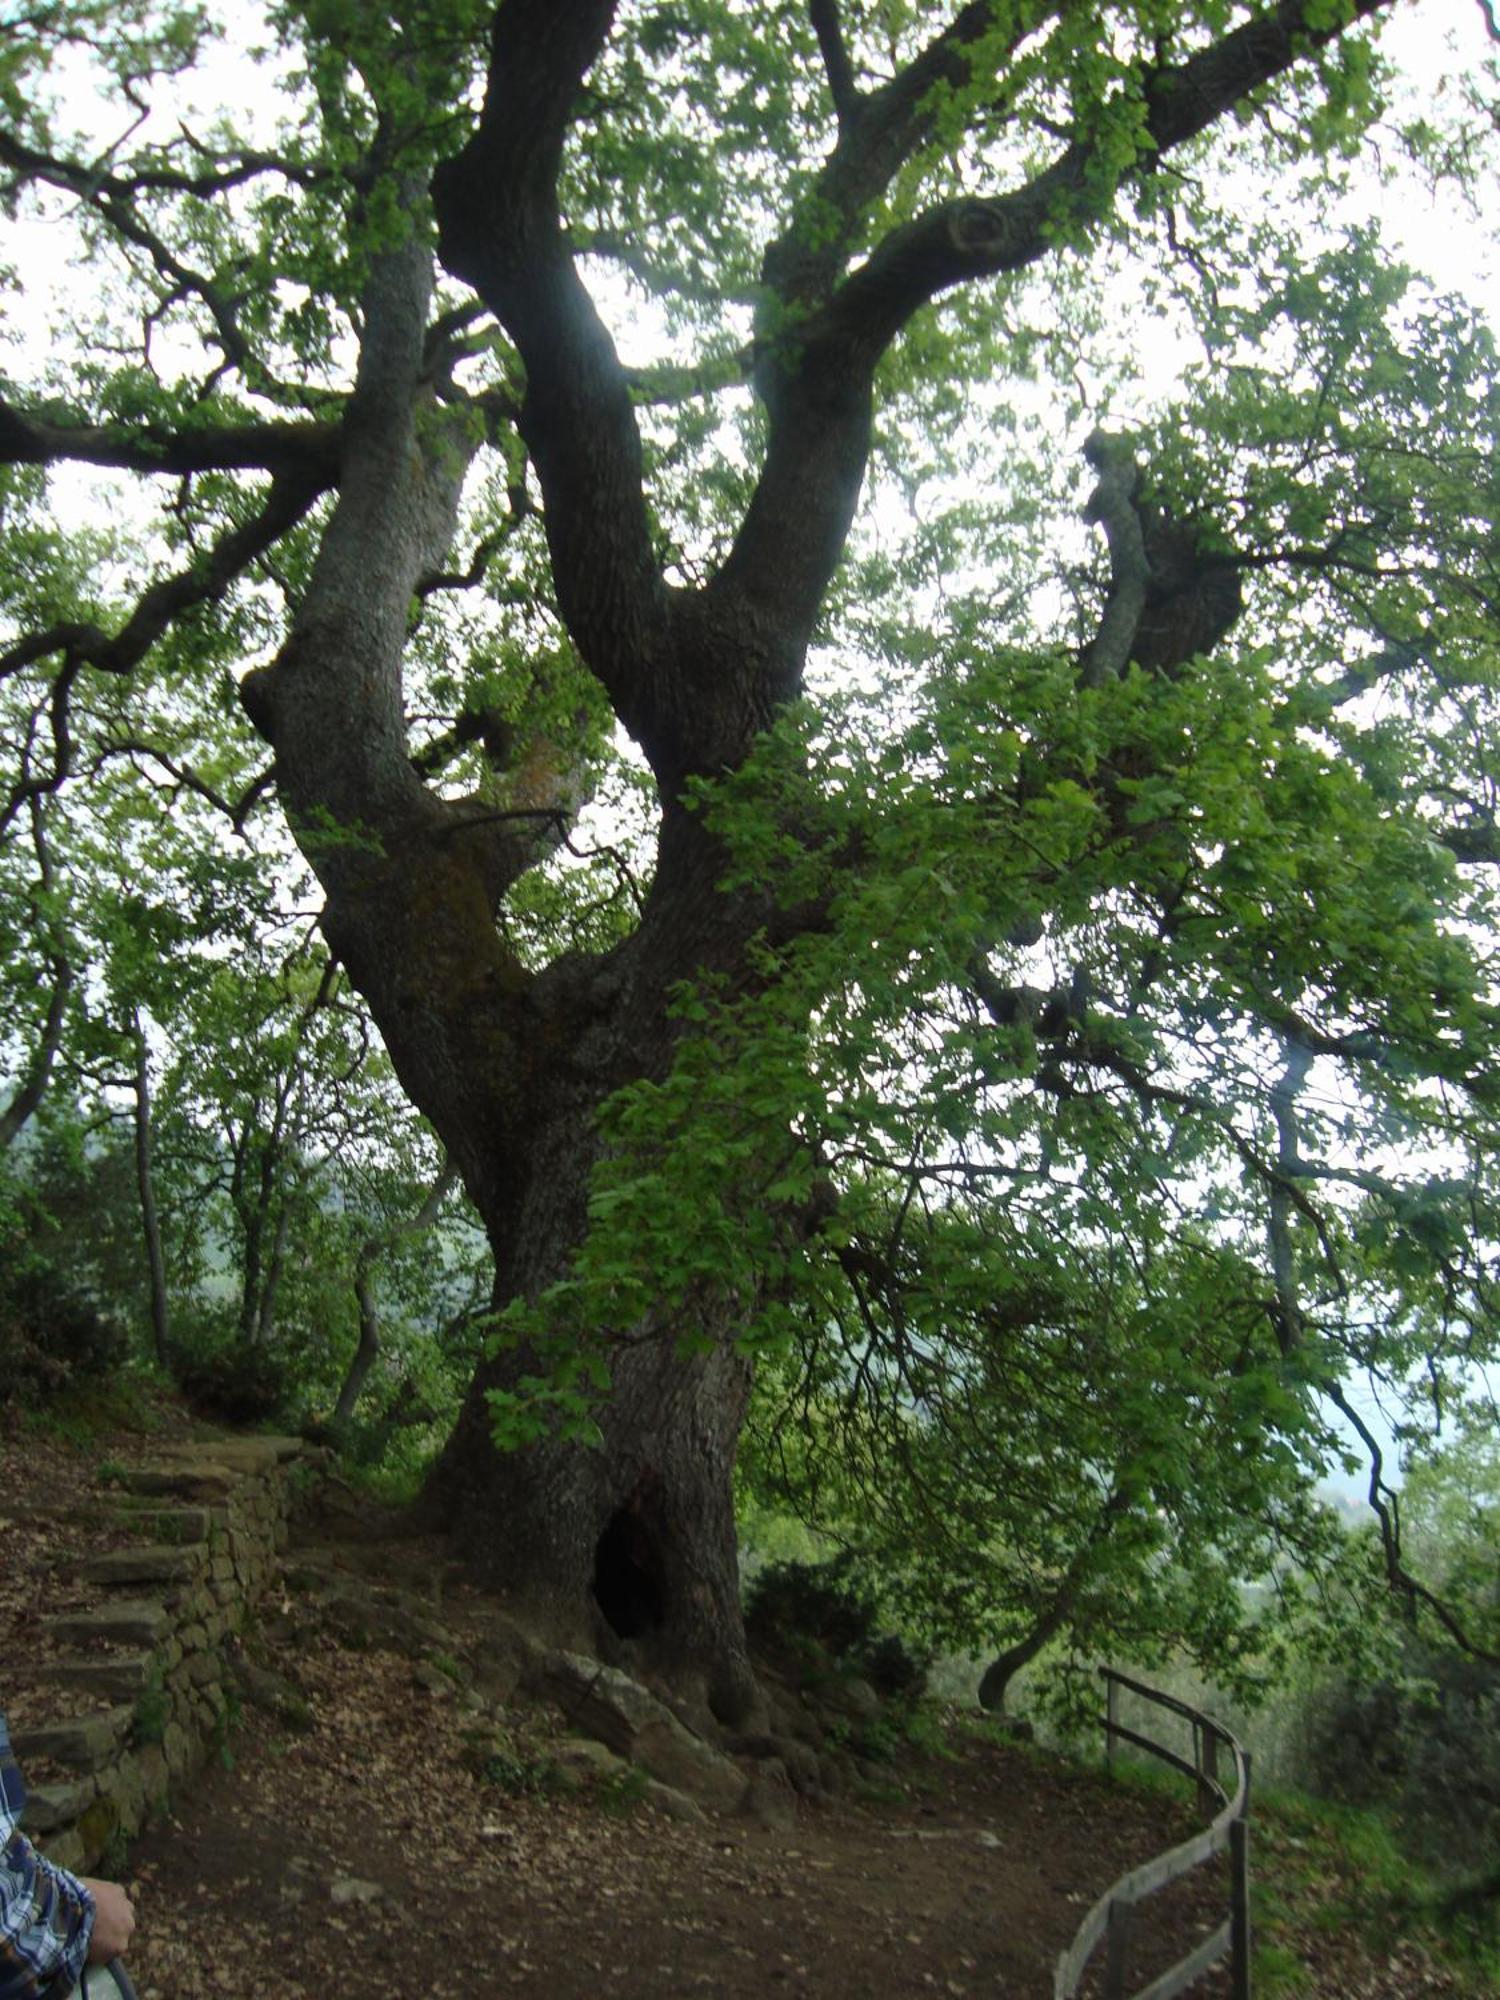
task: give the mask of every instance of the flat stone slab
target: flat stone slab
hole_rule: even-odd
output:
[[[539,1688],[562,1708],[573,1731],[604,1743],[614,1753],[675,1790],[684,1791],[701,1805],[729,1811],[739,1804],[746,1790],[746,1777],[731,1760],[694,1735],[653,1694],[622,1671],[561,1650],[547,1655],[536,1678]]]
[[[22,1820],[23,1829],[29,1834],[44,1835],[74,1824],[99,1794],[92,1779],[82,1778],[53,1784],[37,1784],[29,1787],[26,1807]]]
[[[206,1542],[178,1547],[158,1545],[117,1550],[89,1559],[79,1565],[77,1573],[87,1580],[116,1585],[143,1583],[172,1583],[189,1581],[209,1556]]]
[[[165,1463],[173,1461],[216,1469],[228,1469],[238,1474],[264,1474],[274,1469],[283,1460],[277,1446],[289,1441],[264,1438],[236,1438],[162,1447],[157,1454]]]
[[[137,1599],[101,1606],[88,1612],[64,1614],[47,1619],[44,1626],[52,1636],[66,1643],[82,1645],[100,1641],[115,1646],[155,1646],[167,1631],[168,1617],[164,1607],[155,1600]]]
[[[58,1724],[27,1728],[13,1732],[13,1747],[21,1762],[44,1756],[74,1769],[93,1771],[112,1760],[133,1721],[134,1707],[122,1705],[88,1716],[75,1718]]]
[[[181,1547],[208,1541],[211,1521],[209,1508],[202,1505],[188,1505],[169,1507],[129,1504],[117,1502],[109,1517],[117,1525],[154,1538],[152,1545]]]
[[[109,1659],[67,1660],[48,1662],[0,1663],[0,1686],[26,1683],[65,1686],[94,1691],[103,1699],[118,1698],[133,1700],[148,1684],[152,1662],[149,1654],[115,1656]]]
[[[126,1469],[117,1476],[117,1483],[127,1492],[149,1496],[174,1497],[208,1501],[227,1498],[240,1476],[223,1463],[199,1460],[190,1462],[156,1463]]]

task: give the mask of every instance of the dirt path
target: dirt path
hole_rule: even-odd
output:
[[[210,1764],[168,1819],[134,1845],[129,1872],[139,1896],[141,1931],[131,1962],[143,2000],[231,2000],[269,1992],[290,2000],[336,1991],[355,2000],[413,2000],[435,1992],[572,1996],[758,1995],[1051,1994],[1051,1962],[1094,1897],[1122,1868],[1182,1836],[1188,1821],[1029,1749],[966,1735],[957,1754],[931,1750],[828,1802],[778,1799],[774,1815],[675,1820],[653,1811],[618,1784],[588,1785],[568,1796],[524,1795],[475,1772],[477,1741],[495,1741],[495,1716],[459,1685],[392,1652],[351,1650],[329,1634],[278,1643],[273,1618],[257,1655],[299,1687],[310,1720],[296,1729],[252,1708],[226,1744],[234,1768]],[[546,1778],[561,1724],[521,1709],[503,1717],[513,1783]],[[483,1646],[484,1600],[469,1592],[461,1609],[445,1603],[466,1652]],[[1202,1899],[1168,1917],[1175,1956],[1210,1919]],[[393,1575],[422,1567],[427,1551],[393,1544],[386,1552]]]
[[[557,2000],[708,1994],[730,1996],[1051,1995],[1051,1964],[1093,1898],[1123,1869],[1183,1837],[1190,1823],[1179,1810],[953,1717],[947,1740],[847,1774],[838,1793],[815,1801],[772,1783],[756,1788],[754,1812],[669,1818],[642,1801],[642,1782],[617,1763],[597,1771],[555,1714],[501,1698],[514,1681],[492,1671],[504,1642],[495,1602],[449,1573],[441,1547],[393,1535],[352,1499],[341,1521],[324,1520],[320,1548],[296,1552],[248,1638],[245,1705],[218,1758],[177,1794],[173,1812],[135,1843],[123,1867],[141,1914],[131,1965],[142,2000],[411,2000],[434,1993],[535,1994]],[[1268,1951],[1321,2000],[1428,2000],[1482,1989],[1447,1970],[1422,1938],[1400,1935],[1360,1891],[1357,1862],[1314,1817],[1261,1809],[1254,1837]],[[78,1555],[95,1546],[99,1465],[139,1442],[126,1434],[73,1445],[0,1409],[0,1616],[13,1660],[46,1647],[42,1615],[72,1604]],[[1198,1871],[1185,1902],[1151,1909],[1131,1968],[1136,1986],[1187,1950],[1224,1907],[1210,1871]],[[390,1628],[363,1615],[383,1586],[413,1607],[421,1642],[390,1650],[369,1642]],[[31,1695],[19,1682],[0,1687],[0,1706],[23,1715]],[[182,1414],[166,1406],[152,1434],[177,1435]],[[1194,1990],[1204,2000],[1226,1993],[1222,1971]]]

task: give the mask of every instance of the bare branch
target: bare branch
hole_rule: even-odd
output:
[[[67,622],[21,640],[0,656],[0,679],[49,654],[60,653],[71,669],[85,667],[114,674],[130,673],[176,618],[188,609],[220,599],[238,576],[307,514],[323,489],[318,479],[295,474],[274,478],[264,506],[251,520],[226,532],[203,559],[147,588],[124,626],[112,638],[97,627]]]
[[[1150,573],[1137,501],[1140,471],[1127,440],[1096,430],[1085,443],[1085,457],[1100,475],[1086,511],[1086,518],[1102,525],[1108,547],[1112,573],[1111,589],[1097,633],[1082,654],[1079,677],[1084,687],[1095,687],[1123,674],[1130,659],[1145,603]]]
[[[837,0],[809,0],[809,15],[816,34],[828,81],[830,94],[840,124],[846,126],[856,119],[861,108],[861,101],[844,38]]]
[[[175,428],[146,424],[130,428],[72,423],[21,410],[0,400],[0,463],[41,464],[70,461],[141,473],[175,475],[207,470],[262,470],[275,474],[321,474],[327,486],[337,477],[338,424],[326,421],[251,423],[241,425],[189,424]]]

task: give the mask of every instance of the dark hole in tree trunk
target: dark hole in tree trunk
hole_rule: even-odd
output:
[[[660,1562],[653,1535],[641,1515],[638,1502],[628,1502],[614,1512],[596,1546],[593,1585],[594,1597],[611,1628],[620,1638],[632,1639],[661,1627],[665,1617],[665,1595]]]

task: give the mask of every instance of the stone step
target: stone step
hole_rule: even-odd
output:
[[[210,1510],[204,1506],[162,1507],[126,1504],[123,1498],[107,1509],[108,1518],[120,1527],[134,1529],[152,1537],[157,1545],[184,1546],[207,1541],[210,1530]]]
[[[44,1628],[55,1638],[68,1645],[86,1645],[100,1642],[113,1646],[155,1646],[168,1631],[168,1614],[160,1602],[148,1599],[118,1601],[89,1611],[59,1615],[44,1620]]]
[[[78,1770],[93,1771],[110,1762],[130,1730],[136,1712],[133,1705],[125,1704],[55,1724],[32,1726],[12,1732],[13,1748],[22,1765],[41,1756]]]
[[[28,1787],[26,1808],[21,1821],[27,1835],[43,1835],[74,1825],[98,1795],[98,1786],[91,1777],[48,1784],[36,1784]]]
[[[191,1580],[208,1558],[207,1541],[183,1546],[152,1545],[117,1550],[85,1560],[78,1565],[76,1573],[86,1580],[114,1585],[177,1583]]]
[[[149,1654],[122,1654],[106,1659],[73,1659],[48,1662],[0,1663],[0,1686],[27,1684],[57,1685],[95,1692],[102,1698],[134,1699],[149,1685],[152,1661]]]
[[[240,1475],[261,1475],[271,1472],[283,1460],[285,1440],[253,1437],[239,1437],[157,1447],[156,1460],[165,1465],[198,1466],[220,1470],[227,1468]]]
[[[117,1474],[115,1483],[127,1493],[211,1502],[225,1499],[231,1494],[239,1475],[226,1464],[201,1460],[153,1463],[126,1469]]]

